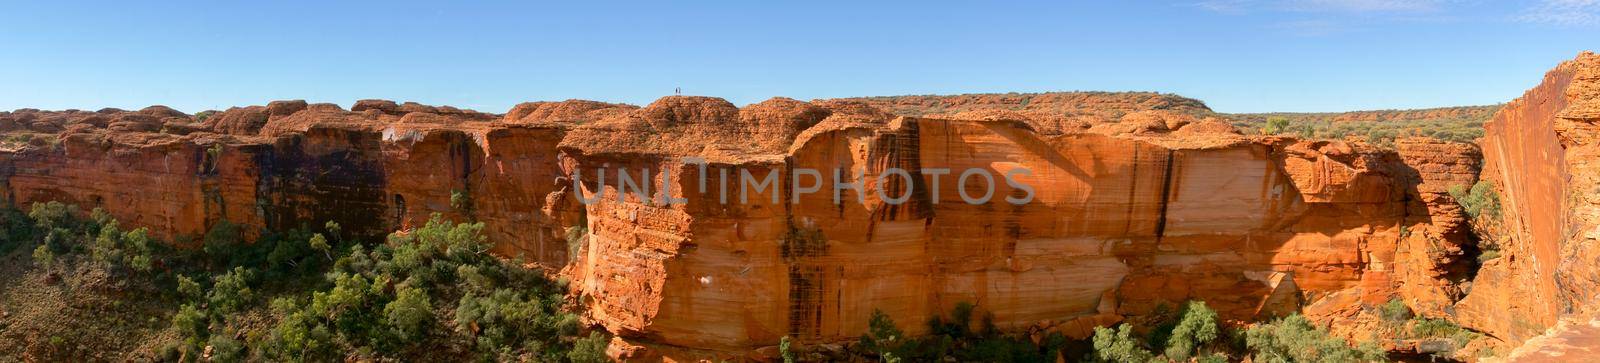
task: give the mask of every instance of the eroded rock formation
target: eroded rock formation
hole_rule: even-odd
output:
[[[2,160],[6,200],[24,208],[34,202],[54,200],[103,209],[129,224],[150,227],[155,235],[182,243],[194,242],[219,220],[244,225],[247,232],[290,228],[332,220],[343,224],[347,230],[370,237],[424,223],[433,212],[455,220],[476,219],[488,223],[488,235],[497,241],[496,252],[560,267],[568,258],[563,228],[579,218],[574,211],[555,208],[546,200],[565,188],[554,150],[571,123],[585,121],[584,114],[611,108],[626,110],[634,107],[577,101],[554,104],[542,112],[515,113],[516,119],[444,107],[366,99],[349,111],[334,105],[287,101],[228,110],[208,117],[168,116],[141,133],[116,129],[114,120],[136,118],[150,111],[48,112],[25,110],[0,114],[0,127],[11,135]]]
[[[0,183],[13,206],[53,200],[103,208],[129,225],[150,227],[159,236],[187,244],[224,219],[256,231],[335,221],[369,237],[423,223],[434,212],[456,220],[483,220],[499,254],[523,258],[567,275],[592,321],[620,336],[615,354],[701,357],[742,355],[788,336],[811,342],[843,341],[861,335],[873,310],[883,310],[915,334],[927,318],[971,301],[1003,328],[1087,335],[1091,328],[1148,313],[1158,305],[1202,298],[1229,319],[1256,319],[1302,311],[1322,321],[1338,321],[1396,297],[1429,316],[1477,316],[1482,330],[1511,336],[1515,326],[1495,326],[1506,309],[1558,315],[1561,306],[1510,306],[1493,294],[1544,293],[1558,296],[1593,279],[1553,277],[1548,284],[1508,282],[1522,271],[1482,272],[1468,294],[1476,249],[1465,217],[1445,190],[1478,181],[1480,155],[1475,145],[1416,139],[1401,140],[1395,152],[1350,142],[1242,135],[1198,103],[1163,96],[1121,101],[1061,96],[989,102],[984,96],[918,117],[896,116],[879,99],[804,101],[778,98],[741,108],[714,97],[666,97],[644,107],[581,101],[526,103],[501,116],[440,106],[364,99],[347,111],[335,105],[284,101],[197,117],[168,109],[0,112]],[[1489,174],[1503,175],[1508,201],[1552,193],[1540,172],[1493,159],[1551,149],[1541,141],[1512,135],[1501,125],[1502,140],[1489,144]],[[1570,264],[1529,251],[1492,268],[1585,277],[1585,248],[1553,242],[1547,250],[1572,256]],[[1545,241],[1544,221],[1526,213],[1559,213],[1554,207],[1522,207],[1529,241]],[[1593,74],[1572,71],[1544,93],[1562,94]],[[1594,121],[1580,110],[1560,114],[1572,131]],[[1585,143],[1581,133],[1549,131],[1549,143]],[[1505,125],[1546,115],[1515,116],[1518,102],[1502,111]],[[959,184],[960,172],[982,170],[994,178]],[[770,175],[774,181],[758,192],[738,185]],[[964,196],[980,196],[993,187],[989,203],[968,204]],[[1104,104],[1116,105],[1114,112],[1089,112]],[[1594,99],[1582,90],[1571,99]]]
[[[897,117],[822,104],[831,114],[798,134],[787,128],[748,128],[751,123],[769,123],[737,113],[718,99],[668,98],[646,107],[633,117],[577,127],[561,145],[569,172],[594,177],[600,170],[630,170],[630,179],[648,175],[654,197],[621,196],[619,182],[584,183],[583,197],[600,199],[587,207],[590,231],[582,261],[570,269],[598,320],[627,339],[668,351],[684,347],[736,352],[772,344],[785,335],[809,341],[845,341],[863,333],[873,310],[882,310],[899,321],[922,321],[962,302],[975,303],[1006,329],[1056,329],[1083,338],[1092,327],[1147,313],[1160,304],[1202,298],[1231,319],[1256,319],[1295,312],[1306,306],[1321,319],[1336,320],[1397,297],[1437,311],[1461,299],[1463,275],[1470,267],[1461,213],[1444,194],[1449,185],[1475,183],[1479,158],[1473,145],[1409,139],[1398,153],[1342,142],[1307,142],[1275,137],[1245,137],[1210,120],[1187,133],[1168,133],[1195,121],[1155,111],[1131,114],[1116,129],[1046,135],[1035,130],[1040,121],[1025,114],[998,112],[967,120]],[[1021,169],[1035,199],[1022,205],[964,203],[960,193],[981,194],[986,185],[955,189],[956,174],[930,175],[977,169],[999,176]],[[742,183],[745,172],[757,177],[775,171],[777,194],[751,197],[717,187]],[[708,146],[638,148],[631,139],[707,140]],[[1030,195],[996,179],[995,198]],[[813,106],[792,104],[781,115],[805,114]],[[862,189],[840,189],[837,203],[831,187],[854,182]],[[814,186],[824,189],[795,197],[794,190]],[[708,166],[684,161],[684,157],[707,157]],[[907,170],[911,178],[885,173],[892,168]],[[925,326],[904,324],[906,331],[919,334]]]
[[[1600,234],[1600,190],[1600,147],[1596,143],[1600,128],[1600,66],[1600,57],[1588,52],[1576,59],[1562,64],[1547,74],[1542,83],[1500,110],[1488,125],[1483,143],[1485,178],[1495,182],[1502,196],[1504,214],[1498,242],[1502,257],[1486,262],[1474,282],[1469,296],[1457,306],[1457,316],[1464,325],[1516,343],[1541,333],[1564,315],[1593,313],[1596,306],[1596,288],[1600,286]]]

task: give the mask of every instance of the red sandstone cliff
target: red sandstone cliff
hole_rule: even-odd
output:
[[[0,130],[11,136],[0,149],[0,174],[6,200],[18,205],[53,199],[106,210],[120,219],[182,242],[224,219],[260,230],[333,220],[368,236],[421,223],[430,214],[485,221],[497,252],[564,269],[596,323],[653,352],[678,355],[741,354],[789,335],[806,341],[838,341],[860,335],[875,308],[905,322],[922,321],[963,301],[974,303],[1005,329],[1057,329],[1081,338],[1091,327],[1146,313],[1158,303],[1203,298],[1229,318],[1256,319],[1304,309],[1317,318],[1336,321],[1397,296],[1423,312],[1441,316],[1465,294],[1464,217],[1442,190],[1477,180],[1477,149],[1471,145],[1420,140],[1401,142],[1397,153],[1349,143],[1238,135],[1226,122],[1173,110],[1168,103],[1138,104],[1113,121],[977,107],[938,117],[896,117],[864,100],[802,101],[779,98],[741,108],[712,97],[666,97],[642,108],[585,101],[522,104],[503,116],[409,103],[363,100],[347,111],[335,105],[287,101],[228,110],[202,120],[167,109],[0,113]],[[1001,175],[1025,168],[1035,200],[1019,206],[998,201],[1025,192],[997,182],[992,204],[964,204],[951,174],[939,179],[922,171],[970,169]],[[761,193],[744,203],[721,203],[720,182],[738,183],[745,170],[758,177],[776,171],[778,202]],[[619,169],[648,188],[653,198],[617,197]],[[833,201],[834,182],[862,184]],[[809,185],[825,186],[791,203],[791,191]],[[913,178],[879,177],[888,168],[906,169]],[[887,197],[909,191],[907,204],[888,203]],[[685,163],[684,157],[702,157],[707,166]],[[604,186],[592,179],[608,171]]]
[[[1484,142],[1485,178],[1495,182],[1503,200],[1502,257],[1486,263],[1479,273],[1467,298],[1456,306],[1457,316],[1465,325],[1517,343],[1551,328],[1562,315],[1593,313],[1600,278],[1600,250],[1595,240],[1600,238],[1600,195],[1595,187],[1600,181],[1600,148],[1595,142],[1600,130],[1594,123],[1600,122],[1600,57],[1586,52],[1575,60],[1563,63],[1546,75],[1542,83],[1500,110],[1488,125]]]
[[[565,264],[568,252],[561,229],[578,217],[550,207],[547,198],[565,187],[554,151],[568,126],[607,109],[628,110],[634,107],[579,101],[551,104],[539,112],[514,112],[542,107],[524,104],[505,117],[455,109],[375,100],[358,102],[351,112],[334,105],[289,101],[227,110],[203,120],[180,114],[153,121],[141,116],[151,111],[125,112],[120,110],[49,112],[26,110],[0,114],[0,127],[18,140],[29,136],[29,142],[8,142],[0,152],[7,200],[22,207],[37,201],[55,200],[104,209],[131,224],[151,227],[155,235],[178,241],[191,241],[222,219],[247,226],[246,231],[288,228],[317,221],[336,220],[351,231],[371,236],[423,223],[433,212],[458,220],[472,218],[486,222],[500,254],[519,255],[554,267]],[[117,128],[126,118],[148,121],[139,132]]]
[[[1082,338],[1090,327],[1149,312],[1158,303],[1203,298],[1230,318],[1249,319],[1288,313],[1308,304],[1331,320],[1397,297],[1435,311],[1460,299],[1463,262],[1460,212],[1440,197],[1449,183],[1476,181],[1476,147],[1416,140],[1401,155],[1344,143],[1246,137],[1224,132],[1183,137],[1156,130],[1111,136],[1087,132],[1042,137],[1026,122],[1002,119],[970,121],[866,115],[824,105],[832,114],[798,135],[786,151],[771,151],[789,142],[790,128],[740,132],[755,121],[716,99],[666,98],[626,118],[577,127],[562,144],[565,165],[593,176],[601,164],[651,174],[652,191],[673,191],[645,201],[631,195],[618,202],[616,184],[585,183],[583,195],[604,197],[587,209],[590,234],[582,260],[572,271],[598,320],[627,339],[668,350],[687,347],[735,352],[771,344],[784,334],[809,341],[838,341],[861,335],[874,308],[903,321],[919,321],[966,301],[992,313],[1002,328],[1048,327]],[[912,171],[984,169],[998,176],[1016,168],[1033,172],[1025,179],[1038,193],[1033,203],[968,205],[949,189],[937,196],[915,192],[930,189],[935,178],[878,178],[890,166]],[[778,170],[780,202],[762,196],[744,204],[722,205],[719,190],[701,191],[695,181],[704,175],[713,187],[745,170],[757,175]],[[790,204],[791,188],[812,184],[794,170],[821,169],[820,185],[861,181],[864,191],[845,190],[838,205],[829,193],[809,194]],[[646,138],[707,140],[723,147],[717,152],[693,152],[694,147],[640,148],[626,143]],[[713,154],[706,170],[678,158]],[[910,189],[912,202],[896,206],[883,200]],[[1018,195],[1018,190],[1000,184],[996,196]],[[681,206],[661,203],[667,197],[687,199]],[[810,107],[791,103],[793,115]],[[726,140],[752,140],[744,146]]]

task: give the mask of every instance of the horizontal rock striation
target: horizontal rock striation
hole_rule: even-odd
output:
[[[377,101],[359,101],[351,112],[334,105],[284,101],[264,106],[236,108],[204,117],[172,116],[137,133],[97,124],[100,120],[117,120],[148,113],[116,110],[48,112],[24,110],[0,114],[0,129],[10,135],[0,152],[6,200],[19,207],[42,201],[63,201],[87,208],[103,208],[127,224],[150,227],[154,234],[181,244],[195,243],[212,226],[222,221],[247,226],[244,231],[280,230],[335,220],[346,230],[371,237],[422,224],[435,212],[456,220],[483,220],[498,252],[560,267],[567,259],[562,220],[579,217],[546,201],[565,187],[554,150],[570,124],[582,118],[582,112],[559,110],[514,119],[451,108]]]
[[[7,201],[18,207],[51,199],[104,209],[122,220],[188,246],[221,220],[242,225],[255,232],[335,221],[368,237],[421,224],[432,214],[485,222],[496,253],[528,260],[568,276],[591,321],[621,336],[616,351],[631,357],[735,357],[789,336],[808,342],[843,341],[862,334],[874,309],[888,313],[910,333],[924,333],[923,321],[963,302],[973,303],[1003,328],[1087,336],[1090,329],[1190,299],[1203,299],[1229,319],[1260,319],[1303,310],[1319,319],[1337,320],[1396,297],[1427,313],[1444,314],[1466,293],[1463,284],[1473,267],[1465,216],[1444,191],[1477,181],[1479,151],[1470,144],[1405,139],[1394,152],[1354,143],[1240,135],[1226,121],[1178,111],[1205,106],[1156,97],[1136,102],[1115,121],[1073,119],[1071,98],[1049,99],[1044,110],[968,107],[950,115],[897,117],[868,100],[801,101],[779,98],[740,108],[715,97],[666,97],[644,107],[581,101],[522,103],[504,115],[366,99],[349,109],[289,100],[195,117],[167,109],[0,113],[0,183]],[[759,193],[738,185],[773,178]],[[958,181],[970,169],[992,176]],[[965,201],[992,192],[986,204]]]
[[[1202,298],[1231,319],[1268,318],[1316,305],[1330,320],[1397,297],[1444,307],[1461,298],[1459,272],[1467,268],[1462,217],[1440,185],[1477,181],[1477,149],[1469,145],[1417,140],[1398,153],[1338,142],[1312,142],[1220,132],[1178,136],[1158,130],[1040,135],[1026,119],[957,120],[861,114],[841,107],[788,141],[789,128],[748,128],[755,121],[719,100],[668,98],[646,107],[633,120],[579,126],[560,147],[574,174],[594,175],[602,164],[647,175],[657,193],[648,198],[625,194],[618,183],[583,183],[582,197],[601,199],[587,206],[589,233],[582,260],[571,269],[591,310],[613,333],[669,351],[684,347],[735,352],[772,344],[785,335],[808,341],[843,341],[863,334],[874,309],[904,322],[922,321],[964,302],[974,303],[1004,329],[1057,329],[1083,338],[1091,327],[1150,312],[1160,304]],[[987,186],[959,187],[953,171],[982,170],[996,176],[1027,170],[1017,178],[1033,192],[995,180],[995,197],[1034,197],[1026,204],[964,202],[960,193],[982,194]],[[777,174],[776,198],[763,194],[744,203],[722,203],[744,197],[714,186],[743,183],[744,173],[762,175]],[[644,138],[705,140],[716,152],[611,144]],[[832,191],[795,195],[794,189],[855,183],[863,188]],[[688,156],[706,156],[706,166],[682,160]],[[810,115],[798,104],[784,115]],[[888,173],[891,167],[906,170],[913,179]],[[913,334],[926,328],[915,323],[902,326]],[[764,109],[779,99],[747,108]],[[769,152],[787,143],[787,152]]]

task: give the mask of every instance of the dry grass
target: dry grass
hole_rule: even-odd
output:
[[[26,249],[17,249],[0,258],[0,361],[154,361],[161,346],[179,339],[168,321],[177,304],[153,297],[162,296],[153,284],[136,279],[115,279],[95,264],[64,261],[52,267],[35,266]]]

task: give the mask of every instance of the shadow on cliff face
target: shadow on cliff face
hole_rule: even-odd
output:
[[[1160,131],[1175,128],[1156,121],[1115,125],[1116,135],[1084,132],[1043,136],[1027,121],[900,118],[889,124],[886,115],[851,115],[836,106],[822,110],[800,101],[778,100],[741,110],[719,99],[669,98],[637,113],[625,108],[571,130],[577,137],[541,130],[511,133],[501,125],[473,124],[483,118],[439,119],[433,111],[403,112],[405,106],[368,102],[352,113],[314,104],[261,133],[263,116],[240,119],[243,134],[275,138],[237,147],[254,161],[234,174],[202,165],[199,177],[233,180],[247,174],[256,194],[241,193],[233,215],[208,216],[206,223],[242,216],[273,230],[334,220],[355,234],[375,235],[437,213],[485,220],[492,241],[544,247],[555,228],[594,225],[594,231],[580,229],[567,247],[539,257],[548,262],[584,247],[592,248],[586,301],[607,313],[600,318],[664,344],[697,344],[720,339],[737,348],[770,343],[785,332],[831,339],[856,336],[872,308],[881,306],[903,319],[919,320],[966,299],[998,312],[1001,325],[1022,326],[1042,321],[1142,313],[1134,306],[1205,298],[1227,314],[1249,319],[1277,296],[1350,291],[1389,296],[1394,252],[1406,245],[1406,226],[1441,224],[1430,210],[1437,193],[1419,187],[1430,174],[1398,157],[1311,141],[1293,161],[1283,152],[1293,139],[1224,132],[1202,135]],[[712,160],[714,170],[780,170],[777,194],[788,197],[795,167],[862,169],[875,176],[891,167],[919,176],[924,169],[981,170],[997,176],[1019,168],[1034,168],[1038,200],[1026,205],[993,205],[1024,194],[995,177],[992,203],[971,206],[956,198],[952,174],[946,176],[941,199],[925,178],[877,178],[863,194],[909,195],[913,203],[893,206],[869,196],[870,203],[821,203],[830,193],[817,193],[805,203],[728,208],[685,186],[686,207],[666,207],[642,200],[610,201],[591,208],[571,201],[583,192],[607,189],[595,183],[596,169],[667,169],[675,177],[692,173],[675,159],[695,154]],[[1472,277],[1471,250],[1439,267],[1437,275],[1457,282]],[[756,316],[714,313],[722,309],[785,310],[791,313]],[[540,217],[539,207],[570,206],[577,217]],[[535,104],[505,116],[507,120],[542,119]],[[567,190],[573,170],[584,169],[583,187]],[[1343,300],[1332,303],[1348,309],[1365,301]],[[1085,319],[1074,325],[1104,325],[1108,320]],[[410,130],[397,140],[386,132],[398,128]],[[555,179],[557,188],[529,187]],[[577,114],[605,105],[578,105]]]
[[[333,128],[314,127],[305,133],[278,138],[273,145],[262,147],[255,156],[260,170],[256,202],[268,229],[290,230],[310,221],[335,221],[351,232],[364,238],[383,236],[390,227],[382,216],[390,215],[384,192],[385,178],[381,162],[381,135],[373,132]]]
[[[1405,225],[1422,227],[1401,237],[1422,245],[1409,245],[1402,242],[1402,247],[1410,246],[1414,253],[1423,253],[1431,264],[1425,265],[1435,277],[1450,282],[1449,299],[1452,304],[1464,298],[1471,281],[1475,280],[1483,264],[1484,244],[1473,216],[1468,213],[1454,191],[1458,188],[1469,188],[1478,183],[1484,162],[1482,153],[1478,146],[1473,144],[1413,138],[1397,140],[1397,153],[1386,163],[1391,171],[1405,188],[1406,206]],[[1452,307],[1444,307],[1445,312],[1454,314]]]
[[[1436,213],[1430,209],[1430,203],[1426,200],[1443,198],[1436,192],[1423,192],[1420,187],[1425,182],[1422,172],[1413,165],[1406,163],[1397,153],[1388,165],[1399,185],[1403,187],[1405,214],[1401,221],[1402,225],[1420,225],[1426,227],[1434,227],[1440,238],[1436,239],[1429,238],[1429,254],[1437,263],[1431,267],[1440,277],[1457,284],[1466,283],[1474,279],[1482,264],[1479,258],[1482,254],[1481,239],[1467,220],[1467,216],[1457,208],[1446,209]],[[1463,290],[1459,295],[1452,296],[1452,301],[1466,297]],[[1451,198],[1447,201],[1437,201],[1431,204],[1457,203]],[[1449,223],[1438,219],[1450,219]],[[1402,234],[1401,239],[1410,237]]]

